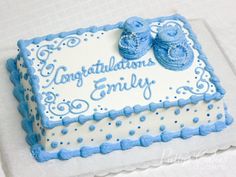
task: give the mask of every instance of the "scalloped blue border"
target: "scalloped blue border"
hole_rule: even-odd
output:
[[[184,128],[179,131],[175,132],[171,132],[165,131],[160,134],[156,136],[144,135],[140,137],[140,138],[136,140],[124,139],[117,143],[104,143],[99,146],[95,147],[91,147],[85,146],[77,150],[72,150],[62,149],[57,152],[48,152],[44,150],[43,146],[38,143],[38,138],[37,134],[33,130],[33,120],[29,118],[28,111],[28,104],[24,98],[24,90],[20,82],[19,73],[16,66],[16,59],[8,59],[6,66],[10,74],[10,79],[14,85],[13,93],[16,98],[19,102],[19,106],[18,109],[22,116],[22,126],[27,134],[26,139],[27,143],[31,146],[31,150],[32,154],[38,162],[43,162],[48,160],[53,159],[67,160],[73,157],[87,157],[97,153],[106,154],[116,150],[127,150],[137,146],[147,147],[156,142],[167,142],[175,138],[179,138],[186,139],[191,137],[195,135],[205,136],[212,132],[217,132],[221,131],[233,122],[233,118],[227,113],[227,110],[225,106],[225,121],[216,121],[215,123],[211,123],[204,125],[202,125],[197,128]]]
[[[32,65],[32,61],[28,59],[30,52],[25,48],[30,44],[37,44],[45,40],[50,41],[56,38],[63,38],[69,35],[80,35],[86,32],[90,32],[94,33],[102,30],[106,31],[114,29],[123,27],[123,22],[120,22],[113,25],[108,25],[97,27],[93,26],[86,28],[82,28],[68,32],[64,32],[56,34],[51,34],[43,37],[39,37],[28,40],[18,40],[18,46],[20,49],[20,54],[23,58],[25,63],[28,70],[29,77],[32,84],[32,91],[35,96],[35,100],[37,104],[37,108],[40,116],[43,127],[48,128],[53,128],[57,126],[67,126],[72,123],[77,122],[83,124],[88,121],[91,120],[99,121],[104,118],[109,118],[113,120],[120,116],[125,116],[127,117],[134,113],[137,114],[148,110],[153,112],[160,108],[168,108],[173,106],[177,106],[181,107],[191,103],[196,104],[203,99],[206,102],[213,100],[219,100],[224,97],[225,91],[220,84],[220,82],[216,75],[214,74],[214,70],[208,62],[206,55],[202,52],[201,47],[198,41],[196,36],[193,32],[190,25],[185,18],[180,15],[176,14],[175,15],[164,17],[160,17],[152,19],[146,19],[150,23],[159,21],[160,22],[166,20],[179,20],[183,22],[185,27],[189,32],[189,36],[194,42],[193,46],[199,53],[199,58],[206,64],[205,70],[209,72],[211,76],[210,81],[215,85],[216,89],[216,93],[212,94],[206,94],[199,96],[194,95],[187,99],[180,99],[174,102],[166,101],[159,103],[152,103],[145,105],[136,105],[132,107],[127,106],[120,110],[110,110],[104,113],[95,113],[91,115],[81,115],[75,118],[64,117],[62,120],[54,121],[49,120],[44,113],[45,107],[40,101],[42,97],[38,90],[39,87],[38,82],[38,77],[34,73],[34,68],[30,66]]]

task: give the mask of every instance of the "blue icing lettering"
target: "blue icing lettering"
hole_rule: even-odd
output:
[[[55,68],[54,64],[47,65],[47,67],[52,66],[49,68],[53,68],[53,70],[46,75],[42,75],[42,73],[40,74],[44,77],[50,78],[52,79],[49,79],[47,84],[43,86],[43,88],[47,88],[53,84],[57,85],[61,84],[65,84],[74,81],[78,82],[77,83],[76,87],[81,87],[83,84],[83,79],[93,74],[97,74],[106,73],[114,71],[130,69],[135,69],[145,67],[150,67],[156,64],[156,63],[151,57],[147,60],[135,61],[131,61],[123,59],[119,60],[121,61],[116,61],[115,57],[113,55],[110,59],[108,65],[100,61],[102,60],[97,60],[97,62],[88,67],[82,66],[80,70],[73,73],[67,73],[67,67],[63,66],[59,66],[58,68],[54,69]]]
[[[132,74],[131,77],[130,82],[126,82],[123,77],[120,78],[120,82],[118,82],[114,84],[109,84],[105,83],[107,80],[108,79],[104,77],[98,80],[94,81],[94,86],[95,88],[90,95],[90,98],[95,101],[101,100],[102,99],[113,92],[115,92],[120,91],[118,92],[128,91],[135,88],[139,88],[143,89],[143,96],[146,100],[150,99],[152,94],[151,91],[151,85],[152,85],[156,82],[153,80],[151,81],[147,78],[144,79],[140,78],[138,79],[136,75],[137,74]]]
[[[82,74],[83,73],[79,72],[69,74],[65,74],[65,73],[67,70],[68,69],[64,66],[61,66],[57,68],[55,73],[53,77],[52,76],[52,80],[46,85],[42,87],[44,88],[48,88],[50,85],[54,84],[58,85],[63,84],[65,84],[69,82],[74,81],[76,80],[77,82],[77,87],[81,87],[83,85]]]

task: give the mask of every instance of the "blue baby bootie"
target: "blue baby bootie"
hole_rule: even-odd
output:
[[[151,30],[149,24],[144,19],[137,17],[131,17],[125,21],[122,34],[121,35],[119,42],[119,51],[121,56],[126,59],[131,60],[137,59],[143,56],[152,46],[152,41]]]
[[[194,58],[194,55],[192,50],[188,43],[184,33],[183,32],[180,27],[177,26],[165,25],[161,27],[160,27],[154,41],[154,47],[153,45],[154,53],[154,54],[157,60],[161,65],[167,69],[177,71],[181,71],[186,69],[191,66],[192,63]]]

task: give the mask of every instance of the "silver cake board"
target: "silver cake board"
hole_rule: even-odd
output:
[[[0,64],[0,73],[1,77],[0,98],[1,102],[0,109],[1,114],[0,119],[0,143],[2,163],[4,171],[8,176],[19,177],[50,177],[55,176],[59,177],[74,176],[101,176],[123,172],[132,171],[136,169],[145,169],[151,167],[157,167],[163,164],[186,160],[195,157],[200,157],[204,155],[214,153],[219,150],[225,150],[236,145],[236,123],[234,123],[223,131],[218,133],[213,133],[205,137],[196,136],[185,140],[179,139],[175,139],[167,143],[155,143],[148,148],[136,147],[127,151],[116,151],[106,155],[97,154],[87,158],[73,158],[67,161],[53,160],[43,163],[39,163],[34,160],[30,152],[29,147],[25,141],[25,133],[21,127],[21,118],[16,108],[18,104],[12,94],[13,87],[9,80],[9,76],[5,68],[5,61],[3,59]],[[197,35],[200,42],[211,64],[214,68],[217,75],[220,79],[223,86],[227,92],[225,99],[229,109],[229,113],[236,118],[236,106],[235,102],[236,94],[236,76],[231,69],[230,64],[222,49],[220,48],[210,30],[204,21],[200,20],[192,20],[190,22],[194,31]]]

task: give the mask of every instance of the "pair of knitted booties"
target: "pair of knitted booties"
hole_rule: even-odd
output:
[[[142,57],[153,47],[155,57],[160,64],[167,69],[172,70],[179,71],[187,69],[192,64],[194,56],[193,52],[186,38],[184,33],[180,27],[176,25],[164,25],[159,27],[156,36],[152,38],[151,29],[149,23],[143,19],[138,17],[131,17],[124,22],[123,31],[120,38],[119,43],[119,51],[121,55],[124,59],[130,60],[134,60]]]

